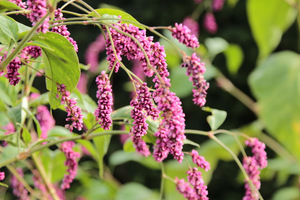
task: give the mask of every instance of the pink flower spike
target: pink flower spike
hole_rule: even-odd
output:
[[[204,23],[203,21],[204,27],[207,31],[208,32],[212,34],[216,33],[218,28],[215,17],[213,14],[214,13],[206,13],[206,15],[204,17]]]
[[[97,104],[98,102],[98,107],[95,112],[96,120],[100,122],[99,123],[103,129],[108,130],[112,124],[111,114],[112,112],[113,100],[112,91],[112,87],[108,78],[108,75],[104,72],[106,71],[102,71],[100,75],[96,78],[96,83],[98,88],[96,96],[98,99]]]
[[[199,199],[198,196],[195,191],[189,184],[190,183],[185,182],[184,179],[179,179],[176,177],[175,179],[176,189],[179,193],[183,194],[186,199],[191,200],[197,200]]]
[[[190,154],[192,157],[192,161],[196,164],[197,164],[198,167],[202,168],[206,171],[210,170],[210,166],[209,162],[207,162],[203,156],[198,155],[198,151],[197,151],[193,149],[191,153]]]
[[[175,23],[175,27],[174,27],[171,29],[172,35],[174,38],[178,39],[179,42],[184,44],[188,47],[195,48],[199,47],[199,43],[197,37],[196,39],[195,35],[191,34],[191,30],[186,26],[180,23],[180,24]]]
[[[72,132],[74,127],[78,129],[76,130],[82,130],[83,126],[83,116],[81,113],[81,108],[77,106],[76,98],[71,98],[70,96],[70,92],[68,91],[66,91],[66,86],[63,84],[58,84],[57,87],[58,94],[59,92],[61,96],[61,102],[62,104],[66,104],[65,108],[67,113],[67,117],[66,121],[71,121],[71,124],[67,124],[66,127],[67,128]]]
[[[74,179],[77,174],[78,162],[77,164],[76,158],[79,158],[80,156],[81,155],[77,152],[73,151],[73,149],[72,149],[75,143],[72,141],[68,141],[61,144],[61,150],[65,155],[67,160],[65,162],[65,166],[69,167],[68,168],[67,170],[68,174],[65,175],[63,181],[63,182],[61,185],[61,189],[65,190],[66,189],[70,188],[70,183],[72,183]]]

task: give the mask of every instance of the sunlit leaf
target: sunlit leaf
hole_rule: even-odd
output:
[[[278,53],[272,55],[262,62],[259,65],[250,76],[249,81],[252,90],[258,101],[259,111],[259,116],[265,125],[270,134],[286,147],[285,148],[291,152],[300,160],[300,111],[299,113],[300,105],[300,92],[299,88],[300,78],[300,56],[293,52],[286,51]]]
[[[4,44],[9,44],[11,40],[14,40],[16,42],[18,38],[18,32],[19,34],[18,26],[14,19],[11,18],[7,16],[3,15],[0,14],[0,42]]]
[[[49,32],[45,33],[40,33],[31,39],[40,46],[43,52],[43,60],[45,64],[45,70],[47,78],[46,79],[46,84],[47,88],[50,92],[49,96],[51,108],[56,109],[60,104],[60,100],[57,96],[57,83],[66,85],[66,90],[72,92],[76,86],[79,80],[80,72],[78,58],[73,45],[64,37],[56,33]]]
[[[101,9],[96,9],[96,11],[101,17],[102,18],[110,18],[113,23],[117,23],[118,21],[123,20],[125,20],[121,22],[124,23],[129,24],[129,23],[134,25],[142,29],[144,29],[144,26],[139,23],[136,19],[126,12],[117,9],[105,8],[99,8]],[[97,15],[93,12],[92,12],[88,15],[95,17],[99,16]],[[121,19],[119,17],[120,15]]]
[[[265,57],[269,54],[276,48],[280,41],[283,33],[288,29],[295,20],[297,13],[296,9],[290,5],[284,0],[247,0],[247,12],[248,18],[253,35],[256,42],[259,48],[259,57]]]

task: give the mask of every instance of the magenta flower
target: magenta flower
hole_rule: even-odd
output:
[[[152,76],[154,72],[147,65],[146,58],[143,52],[137,43],[131,38],[134,38],[138,41],[145,51],[148,56],[150,53],[150,49],[151,43],[153,39],[152,37],[146,37],[146,30],[139,30],[139,28],[134,26],[130,24],[121,24],[119,23],[114,25],[115,29],[111,28],[109,28],[110,33],[112,37],[115,50],[115,53],[113,47],[108,35],[106,37],[106,49],[107,59],[109,63],[109,68],[115,70],[113,71],[118,72],[120,65],[120,61],[122,61],[122,56],[125,56],[129,60],[137,59],[143,61],[144,73],[148,76]],[[132,37],[127,36],[115,30],[118,29],[132,36]]]
[[[26,9],[26,7],[27,7],[25,2],[22,2],[22,0],[8,0],[11,2],[15,4],[21,8]]]
[[[193,149],[191,153],[189,154],[191,154],[193,163],[194,163],[199,167],[205,170],[206,171],[210,170],[210,166],[209,162],[207,162],[203,156],[198,155],[198,151],[197,151]]]
[[[216,33],[218,28],[215,17],[213,14],[214,13],[206,13],[206,15],[204,17],[204,21],[203,23],[204,27],[207,31],[208,32],[212,34]]]
[[[243,166],[245,170],[248,175],[250,180],[256,189],[259,190],[261,185],[260,180],[260,171],[267,166],[267,155],[265,151],[265,144],[261,142],[256,138],[251,138],[245,142],[247,146],[251,147],[253,155],[253,156],[248,157],[250,156],[244,158],[243,161]],[[258,195],[257,191],[253,190],[252,192],[250,184],[245,180],[245,191],[246,189],[245,195],[242,200],[255,200],[259,199],[259,195]]]
[[[96,96],[98,99],[97,104],[98,102],[98,107],[95,112],[96,120],[100,122],[99,123],[103,129],[108,130],[112,124],[111,114],[112,112],[113,100],[112,91],[112,87],[108,78],[108,75],[104,72],[106,71],[102,71],[100,75],[96,78],[96,83],[98,88]]]
[[[13,194],[17,197],[19,197],[19,200],[30,200],[30,198],[28,192],[20,181],[13,175],[12,176],[11,181],[12,191],[13,189]],[[24,176],[22,168],[18,168],[16,169],[20,177],[24,177]]]
[[[202,200],[206,200],[210,199],[206,196],[208,195],[207,187],[204,183],[204,181],[201,172],[195,167],[193,168],[192,168],[187,172],[188,176],[188,180],[191,185],[193,185],[195,191],[198,197],[197,199]]]
[[[47,1],[45,0],[27,0],[27,9],[31,11],[29,12],[31,13],[27,14],[27,18],[31,21],[33,26],[43,17],[47,14]],[[46,18],[43,23],[38,29],[38,30],[36,31],[45,33],[48,31],[49,27],[49,18]]]
[[[90,65],[90,69],[89,70],[93,72],[96,72],[98,68],[99,60],[99,56],[100,52],[104,51],[105,49],[105,40],[103,35],[102,34],[97,37],[96,41],[92,42],[88,47],[85,53],[85,59],[87,64]]]
[[[61,188],[64,190],[70,188],[70,183],[72,183],[77,174],[78,162],[77,164],[76,158],[79,158],[80,156],[81,155],[77,152],[73,151],[73,149],[72,149],[75,143],[72,141],[68,141],[63,143],[62,143],[60,148],[61,150],[65,155],[67,160],[65,162],[65,166],[69,167],[68,168],[67,170],[68,174],[65,175],[63,181],[61,185]]]
[[[186,199],[191,200],[198,200],[198,196],[195,191],[190,185],[190,184],[184,181],[184,179],[179,179],[176,177],[175,179],[176,189],[179,193],[183,194]]]
[[[131,112],[131,117],[134,119],[133,126],[130,133],[133,142],[136,148],[137,152],[141,153],[142,155],[146,156],[150,155],[150,152],[146,145],[146,143],[142,140],[142,136],[147,135],[148,125],[146,122],[146,117],[151,116],[155,120],[158,116],[158,111],[154,106],[152,99],[151,94],[149,91],[146,83],[141,84],[143,85],[136,85],[136,97],[134,97],[130,104],[134,108]]]
[[[87,88],[88,80],[89,76],[85,73],[81,73],[79,81],[77,85],[77,89],[83,94],[87,94]]]
[[[5,77],[9,79],[10,85],[14,85],[14,86],[19,83],[19,82],[21,78],[18,76],[20,75],[18,71],[19,70],[21,66],[21,62],[19,57],[17,57],[11,61],[8,65],[7,67],[7,71],[5,75]]]
[[[33,181],[35,188],[36,188],[41,192],[42,196],[50,200],[52,200],[52,199],[49,193],[48,192],[48,191],[40,174],[39,174],[38,170],[34,169],[32,171],[33,177]]]
[[[51,31],[59,34],[63,36],[71,42],[74,47],[75,51],[78,52],[78,46],[75,40],[71,37],[70,36],[70,32],[68,30],[66,25],[60,25],[60,23],[58,22],[56,22],[52,25],[55,25],[55,27],[51,28]],[[60,9],[56,9],[58,10],[55,10],[55,17],[54,21],[63,20],[65,19]]]
[[[226,0],[213,0],[212,5],[213,11],[217,12],[223,9],[223,8],[225,1]]]
[[[175,23],[175,27],[174,27],[171,29],[172,35],[174,38],[178,39],[179,42],[184,44],[188,47],[195,48],[199,47],[199,43],[197,38],[196,37],[196,36],[191,34],[191,30],[186,26],[182,24],[179,24]]]
[[[41,129],[41,133],[42,132],[40,137],[43,139],[47,139],[47,132],[52,128],[55,126],[55,121],[51,115],[47,107],[43,105],[41,105],[37,107],[36,119],[39,121]]]
[[[0,181],[4,180],[5,178],[5,173],[4,172],[0,172]]]
[[[195,37],[198,37],[199,33],[199,26],[198,22],[194,20],[194,19],[190,17],[187,17],[183,20],[182,24],[186,26],[190,29],[192,35],[195,35]]]
[[[78,130],[82,130],[83,126],[83,116],[81,113],[81,108],[77,106],[76,98],[70,98],[70,92],[68,91],[66,91],[66,86],[63,84],[59,85],[58,83],[57,88],[58,93],[60,93],[61,97],[61,102],[62,104],[66,104],[65,108],[67,113],[67,117],[66,121],[71,121],[71,124],[67,124],[66,127],[67,128],[72,132],[74,127]]]
[[[187,68],[187,72],[186,74],[190,77],[189,80],[193,82],[193,86],[197,88],[193,90],[193,97],[194,104],[195,104],[201,107],[205,105],[206,101],[207,90],[209,87],[209,83],[204,79],[204,75],[203,75],[206,70],[204,63],[202,62],[201,61],[199,57],[197,57],[196,53],[192,53],[191,57],[187,56],[184,57],[184,61],[181,66]]]

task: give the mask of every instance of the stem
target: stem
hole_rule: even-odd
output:
[[[165,168],[163,162],[161,162],[161,180],[160,195],[160,200],[163,200],[164,198],[164,189],[165,185],[164,187],[165,183],[165,177],[164,179],[165,173]]]
[[[222,147],[229,153],[231,154],[231,155],[234,159],[238,166],[242,172],[244,176],[246,181],[248,182],[251,187],[251,190],[256,191],[259,196],[261,200],[263,200],[263,198],[260,193],[258,189],[254,186],[248,175],[239,159],[238,158],[230,148],[229,148],[216,137],[212,134],[211,136],[210,134],[210,138],[213,140]]]
[[[36,23],[32,28],[25,36],[21,41],[19,44],[12,53],[8,55],[6,59],[0,64],[0,70],[3,70],[15,57],[24,47],[26,43],[26,42],[30,40],[35,33],[36,35],[36,31],[38,28],[50,14],[48,11],[47,14]]]
[[[38,146],[36,146],[26,151],[20,153],[14,157],[4,161],[5,162],[0,163],[0,168],[14,162],[25,159],[30,156],[35,152],[37,152],[49,147],[55,145],[62,143],[66,141],[74,141],[82,139],[90,140],[95,137],[111,134],[127,134],[130,132],[126,131],[121,131],[117,130],[119,131],[105,131],[98,133],[92,133],[85,137],[81,136],[75,136],[64,138],[58,140],[52,141],[44,145]]]
[[[216,80],[219,86],[226,91],[235,97],[251,110],[251,111],[257,115],[258,115],[258,109],[257,105],[253,100],[240,90],[232,84],[232,82],[220,73],[217,75]]]
[[[25,178],[21,177],[17,170],[12,166],[10,165],[5,166],[9,169],[9,170],[17,179],[17,180],[21,182],[24,187],[25,187],[27,191],[31,193],[31,195],[36,196],[34,197],[38,197],[38,195],[36,195],[34,191],[24,179]]]
[[[54,200],[60,200],[60,199],[57,194],[55,189],[50,181],[47,176],[46,172],[40,159],[36,153],[33,153],[32,156],[32,158],[37,168],[37,169],[39,172],[50,194],[53,199]]]
[[[20,11],[12,11],[4,13],[3,14],[3,15],[7,15],[20,14],[27,14],[31,12],[27,10],[22,10]]]

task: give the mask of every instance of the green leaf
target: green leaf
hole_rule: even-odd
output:
[[[171,79],[171,91],[175,93],[176,93],[177,96],[181,98],[185,97],[191,94],[192,93],[193,85],[191,81],[189,81],[189,77],[186,74],[186,69],[178,66],[178,67],[172,69],[171,72],[170,81]]]
[[[1,0],[0,1],[0,13],[10,10],[22,10],[20,7],[13,3],[9,1]]]
[[[222,38],[216,37],[214,38],[209,38],[204,41],[206,42],[204,42],[207,48],[208,52],[211,57],[213,57],[220,53],[224,51],[228,48],[228,42]]]
[[[28,145],[31,141],[32,140],[31,135],[27,128],[23,128],[22,131],[23,129],[22,136],[23,140],[26,145]]]
[[[56,126],[54,127],[48,131],[48,138],[51,137],[66,137],[71,136],[71,134],[69,130],[61,126]]]
[[[209,116],[208,115],[207,120],[211,128],[211,130],[215,130],[219,128],[223,123],[225,120],[227,116],[227,112],[225,111],[220,110],[216,109],[208,108],[210,107],[203,107],[203,110],[209,112],[210,112],[213,114]]]
[[[46,172],[52,183],[57,182],[62,180],[64,176],[67,172],[66,171],[67,168],[64,163],[66,159],[66,158],[63,152],[62,152],[58,149],[54,151],[51,150],[47,148],[48,149],[44,149],[40,155],[38,151],[37,153],[39,157],[40,156]]]
[[[117,200],[148,200],[159,199],[159,195],[157,192],[153,192],[153,191],[138,183],[135,183],[131,182],[133,183],[128,183],[122,186],[118,191],[115,198]]]
[[[91,141],[85,140],[77,140],[76,142],[84,146],[87,150],[93,157],[96,161],[97,159],[97,153],[94,147],[94,146]]]
[[[233,44],[229,44],[228,48],[224,51],[224,53],[226,57],[226,61],[228,70],[231,75],[236,75],[243,61],[244,57],[243,51],[242,50],[240,46]]]
[[[1,99],[5,104],[9,105],[13,105],[17,102],[17,98],[18,92],[16,88],[11,86],[10,85],[7,78],[3,77],[0,77],[0,93]]]
[[[31,39],[41,47],[43,53],[42,57],[45,64],[45,72],[48,77],[53,80],[46,79],[46,84],[47,88],[50,92],[49,97],[49,101],[52,109],[57,109],[60,104],[60,99],[56,97],[57,91],[57,83],[66,85],[66,90],[72,92],[76,86],[79,80],[80,72],[78,58],[73,45],[64,37],[56,33],[49,32],[45,33],[40,33]]]
[[[138,153],[134,152],[125,152],[120,150],[113,153],[109,158],[109,163],[110,165],[115,166],[123,164],[130,161],[134,161],[139,163],[142,165],[147,167],[151,169],[160,169],[160,164],[155,161],[154,161],[153,157],[150,156],[146,157],[143,156]]]
[[[282,35],[291,25],[295,20],[297,13],[296,9],[290,5],[284,0],[247,0],[247,13],[252,33],[257,44],[259,49],[259,57],[263,58],[270,54],[277,46],[281,39]]]
[[[128,138],[125,142],[123,146],[124,153],[125,152],[135,152],[136,150],[135,149],[131,138]]]
[[[101,136],[93,138],[93,140],[95,147],[97,151],[97,158],[99,170],[99,175],[101,179],[103,179],[104,171],[104,166],[103,159],[106,154],[110,143],[111,135],[104,135],[102,136]]]
[[[125,20],[126,21],[122,21],[122,23],[131,24],[132,24],[142,29],[145,29],[143,25],[139,23],[136,19],[129,14],[123,11],[116,9],[107,8],[103,8],[99,9],[96,9],[96,11],[101,17],[102,18],[112,18],[111,22],[116,23],[121,20]],[[99,16],[94,13],[92,12],[88,15],[91,16],[96,17]],[[121,16],[121,19],[118,17]]]
[[[112,119],[121,118],[126,118],[131,119],[131,110],[134,109],[130,106],[125,106],[123,107],[118,109],[112,112],[112,116],[111,114]]]
[[[283,188],[279,189],[281,190],[276,191],[276,193],[272,196],[272,200],[280,200],[284,199],[285,200],[293,200],[298,199],[300,195],[300,191],[299,188],[295,187],[287,187]]]
[[[11,18],[7,16],[3,15],[0,14],[0,42],[4,44],[9,44],[11,40],[11,39],[16,42],[17,42],[19,30],[18,31],[18,26],[16,22]]]
[[[269,133],[281,143],[285,146],[285,148],[294,154],[298,159],[298,163],[300,160],[300,113],[300,89],[299,91],[300,83],[300,56],[293,52],[286,51],[278,53],[272,55],[260,63],[250,76],[249,81],[250,87],[258,101],[259,111],[259,116],[265,125]]]

